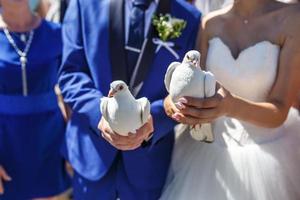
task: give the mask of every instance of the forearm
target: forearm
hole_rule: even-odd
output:
[[[157,143],[158,141],[172,131],[174,127],[176,124],[176,122],[167,116],[165,112],[163,104],[163,100],[158,100],[151,103],[151,112],[153,119],[154,126],[153,141],[152,145],[153,144]]]
[[[82,72],[70,73],[62,74],[59,79],[59,83],[65,103],[71,108],[73,114],[82,116],[89,121],[91,127],[94,131],[98,131],[97,127],[99,120],[100,122],[101,115],[99,107],[101,98],[103,94],[93,86],[93,84],[86,74]]]
[[[279,102],[253,102],[239,97],[234,95],[230,99],[231,102],[227,108],[228,112],[227,116],[234,118],[251,123],[258,126],[269,128],[275,128],[281,125],[285,120],[287,116],[289,108],[290,107],[286,106]]]

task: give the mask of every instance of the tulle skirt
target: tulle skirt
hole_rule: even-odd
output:
[[[239,135],[240,130],[235,126],[226,128],[219,125],[226,122],[222,119],[215,125],[217,134],[215,133],[216,141],[211,144],[201,143],[192,139],[187,129],[180,127],[176,130],[177,134],[177,138],[168,179],[163,193],[161,199],[164,200],[268,200],[300,200],[300,119],[298,113],[295,109],[291,109],[288,119],[282,127],[273,130],[265,137],[261,140],[257,140],[258,136],[253,140],[249,138],[243,140],[234,136],[234,130]],[[256,133],[262,131],[258,129]],[[268,129],[262,129],[264,132]]]

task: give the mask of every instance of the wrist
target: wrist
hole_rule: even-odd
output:
[[[236,108],[236,99],[237,101],[236,95],[232,94],[229,91],[228,96],[226,103],[225,113],[227,114],[224,114],[228,117],[232,117],[235,115],[235,111],[238,110],[234,108]]]

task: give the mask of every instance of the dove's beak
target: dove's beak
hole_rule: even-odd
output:
[[[197,66],[198,65],[198,61],[196,60],[194,60],[192,61],[193,65]]]
[[[112,88],[111,88],[109,92],[108,97],[113,97],[117,92],[117,90],[116,90]]]

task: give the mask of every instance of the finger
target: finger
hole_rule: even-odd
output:
[[[200,108],[212,108],[216,107],[220,104],[221,100],[220,95],[215,95],[215,96],[203,99],[204,98],[198,98],[188,97],[180,98],[179,101],[180,102],[185,105]]]
[[[134,140],[138,138],[139,136],[139,134],[137,134],[141,131],[139,130],[137,130],[136,133],[129,133],[128,136],[131,140]]]
[[[176,121],[180,122],[179,123],[191,125],[193,126],[194,125],[202,124],[206,123],[210,123],[216,119],[214,118],[209,118],[201,119],[190,116],[187,116],[182,114],[178,114],[176,117]]]
[[[117,134],[115,134],[111,135],[112,141],[112,142],[114,145],[125,146],[134,146],[138,144],[140,140],[140,136],[137,134],[130,134],[130,132],[128,136],[124,136]]]
[[[142,127],[135,131],[137,132],[135,134],[131,133],[130,132],[130,137],[134,139],[137,139],[145,136],[143,135],[149,130],[152,125],[152,124],[149,123],[149,121],[142,126]]]
[[[179,111],[174,103],[171,99],[170,97],[167,97],[165,101],[164,102],[164,106],[166,113],[169,117],[173,115],[174,113]]]
[[[116,142],[112,139],[110,134],[104,133],[102,133],[102,137],[109,143],[114,147],[119,150],[123,150],[128,148],[128,145],[126,144],[121,144]]]
[[[181,110],[177,107],[176,103],[173,103],[171,107],[173,113],[175,113]],[[178,103],[178,102],[177,101],[177,103]]]
[[[113,130],[108,126],[104,126],[103,131],[103,132],[107,132],[105,133],[113,135],[115,134]]]
[[[138,133],[138,138],[136,139],[143,141],[146,139],[148,139],[149,136],[152,132],[153,134],[154,128],[152,124],[148,124],[145,128],[144,126],[144,129],[138,130],[137,135]]]
[[[132,141],[136,144],[142,144],[143,141],[148,138],[148,137],[154,130],[153,124],[153,120],[152,117],[150,117],[147,123],[146,123],[140,128],[135,132],[137,133],[129,133],[128,137],[130,137]]]
[[[108,134],[113,134],[114,132],[111,128],[107,121],[102,117],[98,125],[98,129],[103,132],[110,133]]]
[[[130,146],[125,150],[123,151],[128,151],[135,150],[139,148],[141,146],[142,142],[138,143],[140,144],[137,144]]]
[[[181,116],[179,119],[180,122],[184,124],[193,125],[199,124],[199,119],[193,117],[187,116]]]
[[[145,138],[145,134],[140,130],[139,132],[138,130],[136,134],[130,133],[129,134],[132,140],[131,143],[132,141],[131,145],[134,146],[140,146],[144,140]]]
[[[104,118],[102,118],[98,124],[98,130],[102,131],[102,129],[104,125]]]
[[[113,141],[110,134],[106,133],[107,132],[102,132],[102,134],[101,134],[104,139],[108,142],[112,144],[113,142]]]
[[[114,143],[120,145],[128,145],[126,144],[132,145],[134,143],[134,139],[128,136],[123,136],[115,133],[111,135],[111,137]]]
[[[102,125],[101,122],[99,122],[97,127],[99,131],[100,130],[101,132],[102,128],[101,130]]]
[[[114,135],[108,133],[102,132],[102,137],[113,146],[122,146],[127,145],[129,144],[123,141],[117,140],[114,138],[113,139]]]
[[[179,113],[175,113],[172,117],[173,117],[173,119],[180,123],[184,124],[193,125],[198,124],[199,119],[192,117],[182,115],[184,114]]]
[[[0,195],[4,194],[4,189],[2,180],[0,178]]]
[[[128,140],[129,140],[128,136],[123,136],[113,131],[109,125],[105,125],[105,127],[103,129],[103,134],[104,132],[107,138],[109,136],[111,142],[113,142],[126,143],[127,141]]]
[[[175,103],[176,108],[180,111],[181,110],[186,108],[186,107],[182,102],[179,102]]]
[[[116,148],[123,151],[127,151],[134,150],[140,147],[142,145],[140,144],[137,144],[133,145],[116,145],[115,148]]]
[[[4,169],[1,174],[1,178],[5,181],[11,181],[12,179],[7,173]]]
[[[219,115],[219,110],[217,108],[207,109],[198,109],[194,107],[186,107],[185,109],[181,110],[181,113],[184,115],[190,116],[201,119],[213,118],[217,118]]]

